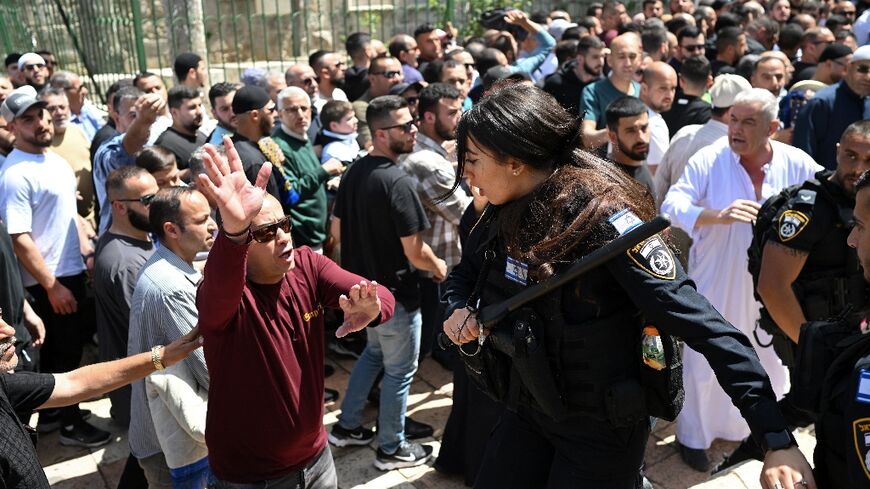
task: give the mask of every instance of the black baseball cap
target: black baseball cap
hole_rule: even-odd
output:
[[[853,53],[852,49],[845,45],[837,43],[832,43],[825,48],[822,52],[819,58],[819,63],[840,58],[848,55]]]
[[[237,116],[249,111],[264,109],[270,100],[268,93],[262,88],[255,86],[248,85],[239,89],[236,93],[233,99],[232,106],[233,111]]]

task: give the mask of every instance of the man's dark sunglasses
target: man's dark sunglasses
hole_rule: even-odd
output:
[[[412,120],[405,123],[396,125],[379,128],[379,129],[384,130],[388,130],[397,128],[401,128],[404,133],[409,133],[414,125],[414,121]]]
[[[130,202],[139,202],[144,205],[148,206],[154,198],[156,194],[148,194],[137,198],[127,199],[116,199],[113,201]]]
[[[866,74],[870,73],[870,65],[859,65],[855,68],[858,73],[862,74]]]
[[[381,75],[385,77],[387,79],[392,79],[397,77],[402,73],[399,71],[384,71],[380,72],[370,72],[371,75]]]
[[[259,243],[267,243],[273,241],[276,237],[278,228],[288,234],[292,228],[292,224],[290,216],[286,216],[276,222],[256,227],[257,228],[251,228],[250,233],[252,239]]]
[[[680,46],[684,49],[691,52],[700,51],[704,49],[706,45],[702,44],[698,44],[696,45],[692,45]]]

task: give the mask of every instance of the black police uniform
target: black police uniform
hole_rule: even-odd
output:
[[[542,316],[544,327],[515,346],[526,353],[508,359],[508,368],[488,368],[481,377],[479,359],[500,357],[491,340],[499,329],[515,325],[509,318],[495,326],[477,356],[473,356],[475,345],[465,345],[463,356],[471,377],[484,379],[508,408],[491,436],[475,488],[589,487],[626,489],[640,487],[640,469],[649,432],[649,421],[640,380],[644,374],[640,342],[643,325],[652,324],[664,333],[676,336],[707,357],[719,380],[756,435],[786,432],[786,423],[778,409],[770,383],[748,339],[724,319],[695,288],[661,237],[657,234],[555,293],[535,301],[533,310]],[[448,314],[465,306],[478,289],[481,308],[530,285],[526,265],[507,255],[497,231],[499,207],[490,206],[467,240],[462,259],[447,280]],[[545,350],[550,377],[529,383],[530,372],[522,371],[541,350]],[[612,240],[622,232],[619,221],[594,223],[589,235]],[[558,398],[539,399],[548,386],[558,390]],[[581,244],[579,253],[589,253]]]
[[[800,252],[808,254],[805,264],[792,287],[807,321],[823,320],[836,316],[850,306],[857,312],[866,303],[867,287],[858,265],[856,251],[848,246],[847,239],[853,219],[854,196],[848,196],[841,186],[828,180],[834,171],[824,170],[817,173],[814,179],[805,182],[772,221],[769,236],[770,241]],[[773,335],[773,345],[781,360],[790,370],[794,364],[794,343],[775,324],[766,310],[762,307],[760,326]]]
[[[821,397],[821,410],[815,426],[817,443],[814,455],[814,475],[819,489],[870,489],[870,335],[864,334],[847,348],[828,369]],[[858,324],[853,323],[857,331]]]

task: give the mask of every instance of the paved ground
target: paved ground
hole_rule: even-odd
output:
[[[95,413],[91,422],[116,434],[115,441],[100,449],[78,449],[59,446],[57,433],[41,436],[39,446],[39,456],[52,487],[67,489],[115,489],[128,453],[128,447],[124,432],[109,422],[109,401],[104,399],[82,405]],[[660,422],[650,439],[647,452],[648,477],[657,489],[725,489],[760,488],[758,480],[761,464],[757,462],[746,463],[719,477],[711,478],[705,474],[694,471],[683,464],[674,448],[674,424]],[[372,447],[333,449],[341,489],[359,488],[372,489],[460,489],[465,487],[459,478],[447,477],[437,472],[428,465],[384,473],[371,466],[375,453]],[[436,455],[440,445],[438,439],[449,414],[452,390],[451,375],[432,360],[427,359],[422,362],[418,377],[412,386],[408,404],[409,413],[417,420],[429,423],[436,427],[435,439],[424,441],[434,447]],[[327,386],[343,392],[353,364],[351,360],[329,359],[336,368],[335,374],[326,379]],[[737,444],[717,441],[708,453],[718,462],[724,453],[728,452]],[[815,441],[810,431],[803,431],[796,434],[805,454],[811,454]],[[328,406],[323,420],[328,427],[336,423],[337,405]],[[374,409],[368,409],[366,413],[369,426],[374,422]]]

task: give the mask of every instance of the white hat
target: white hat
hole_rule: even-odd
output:
[[[579,24],[568,22],[567,20],[559,18],[552,21],[548,28],[548,33],[558,41],[560,41],[565,31],[570,28],[577,26]]]
[[[45,60],[38,54],[31,52],[23,54],[18,61],[18,69],[22,71],[25,65],[32,64],[39,64],[46,65]]]
[[[743,76],[732,74],[723,74],[716,77],[713,85],[710,91],[713,106],[717,108],[727,108],[732,106],[738,94],[744,91],[753,89],[751,85]]]
[[[860,61],[870,61],[870,45],[865,45],[858,48],[853,54],[851,60],[852,63]]]

